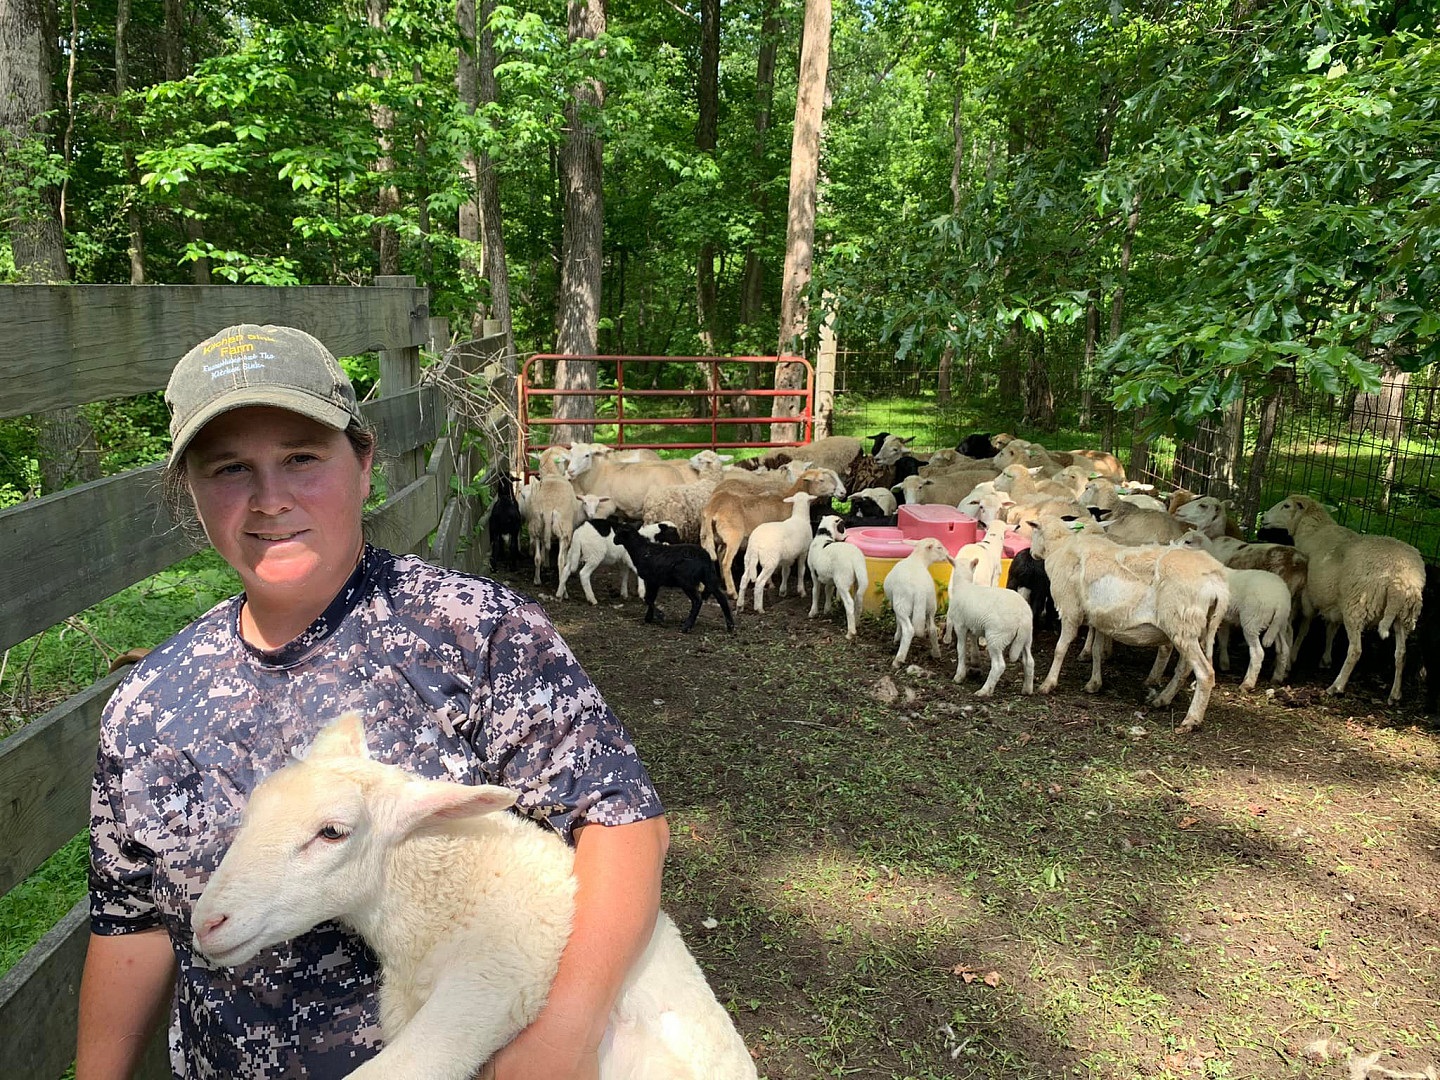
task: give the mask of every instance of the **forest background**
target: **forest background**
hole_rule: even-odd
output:
[[[1440,66],[1435,5],[1417,0],[1142,0],[834,0],[625,0],[494,5],[488,0],[289,0],[0,0],[4,220],[0,282],[368,284],[379,274],[413,274],[432,291],[431,311],[465,331],[489,316],[509,325],[518,353],[752,354],[805,346],[828,313],[847,348],[935,370],[941,403],[962,389],[1001,424],[1090,430],[1096,409],[1114,404],[1142,459],[1151,433],[1212,424],[1242,441],[1245,414],[1263,424],[1279,394],[1297,384],[1362,401],[1440,359],[1436,245],[1440,224]],[[155,396],[0,422],[0,506],[159,457],[165,440],[163,403]],[[799,98],[801,120],[823,107],[808,188],[797,203],[791,167],[812,151],[793,132]],[[694,364],[675,364],[654,377],[674,387],[702,377]],[[813,239],[813,273],[799,265]]]

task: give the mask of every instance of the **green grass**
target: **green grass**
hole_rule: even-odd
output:
[[[0,735],[7,735],[105,674],[109,656],[133,647],[154,647],[219,601],[241,590],[238,578],[213,549],[208,549],[132,586],[63,623],[11,648],[0,685]],[[0,898],[0,974],[9,968],[85,894],[88,855],[84,834],[71,840],[23,882]]]

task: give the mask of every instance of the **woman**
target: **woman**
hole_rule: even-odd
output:
[[[374,959],[350,930],[328,923],[238,969],[214,968],[193,951],[189,913],[228,845],[250,791],[343,710],[363,712],[371,755],[430,777],[518,788],[517,808],[557,830],[576,847],[577,913],[573,933],[542,1015],[493,1060],[496,1080],[563,1080],[597,1077],[597,1048],[618,987],[652,932],[668,835],[661,805],[626,734],[538,605],[496,584],[369,547],[360,529],[375,444],[347,378],[321,342],[291,327],[242,325],[208,338],[178,362],[167,389],[172,446],[166,469],[167,489],[184,492],[212,544],[241,577],[244,589],[153,650],[118,688],[105,710],[92,803],[92,931],[82,987],[76,1080],[122,1080],[132,1075],[174,978],[170,1057],[177,1077],[342,1077],[378,1050]]]

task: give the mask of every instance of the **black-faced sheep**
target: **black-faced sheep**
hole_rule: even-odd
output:
[[[520,564],[519,541],[523,517],[515,495],[512,477],[498,474],[491,483],[495,498],[489,518],[490,543],[491,547],[490,560],[492,570],[499,567],[502,562],[513,569]],[[506,541],[508,537],[508,553]]]

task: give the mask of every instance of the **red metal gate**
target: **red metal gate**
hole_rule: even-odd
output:
[[[813,439],[814,373],[812,365],[800,356],[736,357],[606,356],[541,354],[526,359],[518,379],[520,419],[520,458],[528,477],[530,449],[545,449],[532,441],[532,426],[614,425],[618,428],[615,446],[633,449],[776,448],[808,444]],[[616,364],[616,387],[602,389],[567,389],[529,386],[529,369],[536,361],[595,361]],[[627,364],[690,363],[710,365],[710,387],[706,389],[625,389],[625,371]],[[720,384],[720,365],[724,363],[762,364],[774,367],[782,363],[802,363],[807,377],[803,389],[724,389]],[[615,397],[616,417],[560,419],[530,416],[531,396]],[[709,398],[709,417],[661,417],[625,416],[626,397]],[[744,398],[802,397],[803,407],[800,415],[785,418],[720,416],[720,398]],[[803,424],[803,438],[796,441],[745,442],[720,439],[722,425],[792,423]],[[626,441],[626,427],[658,425],[700,426],[711,425],[710,442],[644,442]]]

